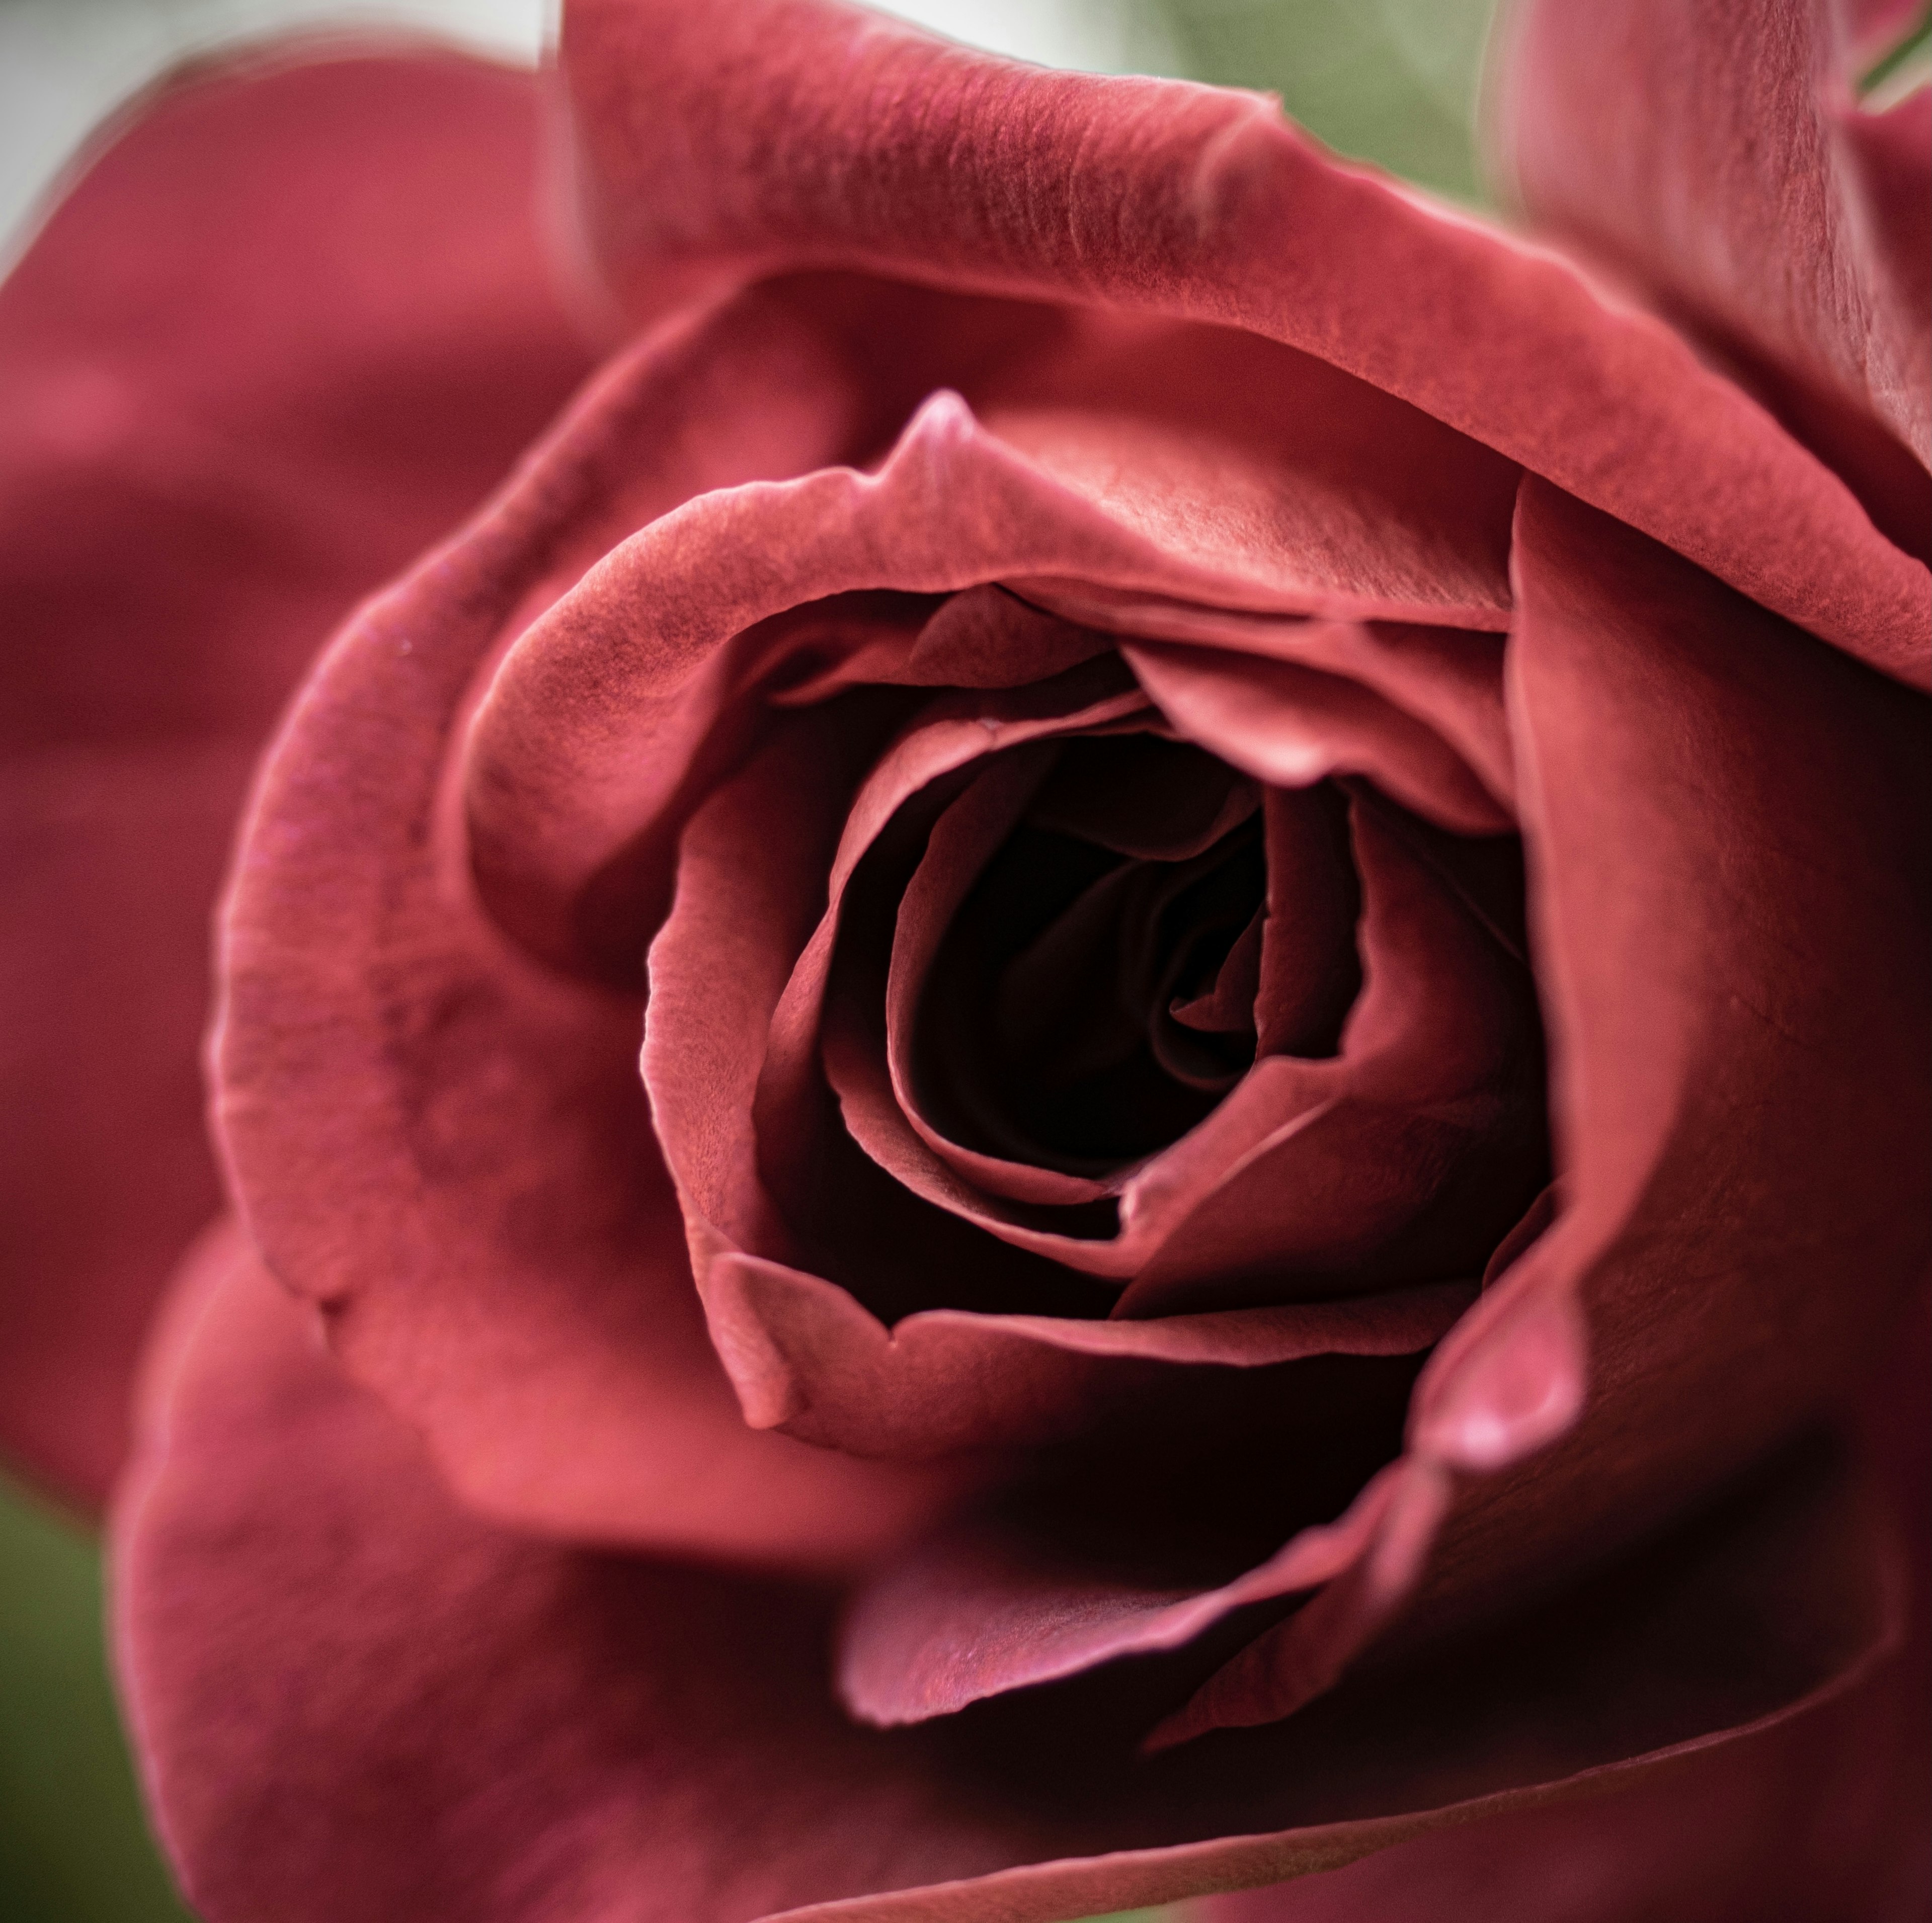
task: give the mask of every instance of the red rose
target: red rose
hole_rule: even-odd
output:
[[[122,1667],[158,1821],[208,1919],[1038,1919],[1274,1884],[1218,1917],[1909,1918],[1923,1907],[1922,1514],[1901,1535],[1892,1498],[1924,1473],[1921,1284],[1926,1266],[1927,416],[1928,94],[1868,113],[1845,85],[1896,9],[1525,7],[1512,20],[1498,148],[1543,241],[1532,247],[1321,154],[1255,96],[1020,68],[822,0],[572,0],[561,61],[583,279],[634,332],[467,526],[362,608],[311,668],[256,780],[220,922],[215,1125],[236,1219],[200,1241],[162,1313],[116,1527]],[[113,1458],[103,1395],[66,1428],[52,1355],[96,1336],[76,1280],[122,1303],[111,1385],[159,1246],[202,1201],[194,1167],[156,1163],[196,976],[180,944],[234,763],[198,744],[250,729],[320,611],[447,523],[580,363],[516,200],[533,169],[521,83],[422,55],[209,76],[166,94],[80,187],[6,291],[14,577],[32,585],[22,804],[92,975],[25,946],[51,1111],[9,1170],[40,1263],[16,1312],[40,1335],[16,1442],[80,1482]]]

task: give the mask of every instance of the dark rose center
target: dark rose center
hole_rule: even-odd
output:
[[[964,1146],[1073,1173],[1100,1175],[1162,1149],[1202,1120],[1253,1062],[1268,867],[1260,789],[1223,762],[1192,746],[1146,734],[1077,738],[1059,744],[1052,771],[1013,830],[993,854],[950,926],[920,1001],[913,1066],[918,1095],[934,1123]]]

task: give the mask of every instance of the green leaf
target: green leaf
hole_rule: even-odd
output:
[[[1475,158],[1474,121],[1481,62],[1495,0],[1159,0],[1191,77],[1276,92],[1290,115],[1345,156],[1372,161],[1406,178],[1473,203],[1486,200]]]
[[[98,1549],[88,1533],[0,1481],[0,1914],[10,1923],[188,1923],[144,1824],[106,1672],[102,1631],[102,1589]]]
[[[1886,106],[1932,77],[1932,8],[1928,8],[1917,24],[1862,76],[1858,86],[1860,97],[1874,108]]]

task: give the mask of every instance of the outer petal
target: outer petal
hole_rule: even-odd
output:
[[[1498,1824],[1445,1832],[1386,1852],[1344,1872],[1202,1904],[1187,1911],[1188,1923],[1379,1923],[1406,1914],[1426,1889],[1430,1923],[1706,1923],[1712,1917],[1748,1917],[1767,1923],[1918,1923],[1932,1904],[1932,1844],[1923,1823],[1932,1772],[1932,1417],[1922,1389],[1932,1366],[1932,1301],[1923,1300],[1888,1365],[1861,1393],[1859,1415],[1868,1451],[1911,1534],[1914,1619],[1910,1646],[1894,1683],[1761,1754],[1749,1767],[1714,1756],[1695,1783],[1660,1783],[1610,1803],[1521,1814]]]
[[[6,603],[0,717],[0,987],[8,1101],[0,1157],[0,1424],[8,1449],[74,1496],[98,1497],[122,1453],[128,1374],[147,1308],[184,1242],[216,1206],[194,1057],[208,999],[206,925],[250,761],[296,673],[350,604],[466,513],[585,370],[585,352],[550,293],[536,223],[536,103],[532,77],[409,45],[228,61],[178,76],[136,106],[95,154],[0,292],[0,596]]]
[[[610,520],[650,517],[694,489],[814,463],[843,445],[841,391],[795,393],[794,338],[753,303],[714,327],[697,319],[613,365],[506,492],[467,532],[358,616],[312,675],[266,763],[242,841],[222,928],[224,993],[214,1049],[218,1121],[241,1209],[274,1271],[296,1292],[327,1307],[338,1352],[425,1429],[452,1478],[482,1507],[544,1530],[824,1568],[890,1539],[948,1489],[946,1478],[898,1474],[746,1430],[707,1342],[634,1062],[642,1023],[639,999],[551,977],[502,938],[473,898],[445,772],[479,674],[580,539],[608,539]]]
[[[1630,530],[1530,479],[1520,504],[1516,554],[1521,623],[1510,643],[1511,696],[1552,1069],[1563,1209],[1433,1354],[1416,1391],[1407,1473],[1417,1481],[1410,1540],[1386,1530],[1354,1573],[1223,1671],[1168,1734],[1282,1714],[1331,1681],[1347,1653],[1406,1608],[1417,1624],[1446,1619],[1636,1535],[1845,1390],[1897,1323],[1926,1264],[1932,1125],[1928,1089],[1927,838],[1932,828],[1922,702],[1822,650]],[[1848,994],[1847,959],[1870,964]]]
[[[1875,51],[1856,38],[1849,0],[1619,0],[1580,7],[1557,0],[1524,0],[1508,22],[1496,88],[1498,158],[1512,192],[1540,227],[1588,248],[1756,370],[1768,375],[1796,424],[1861,485],[1886,532],[1923,556],[1932,496],[1922,469],[1932,460],[1932,292],[1926,254],[1932,176],[1932,119],[1926,90],[1886,113],[1867,113],[1852,97],[1856,61]]]
[[[1714,1918],[1748,1918],[1756,1923],[1918,1923],[1929,1896],[1918,1841],[1929,1784],[1922,1760],[1900,1769],[1901,1725],[1915,1713],[1908,1689],[1896,1685],[1802,1732],[1795,1730],[1743,1767],[1720,1754],[1686,1777],[1646,1787],[1615,1802],[1529,1811],[1420,1838],[1329,1875],[1189,1906],[1186,1923],[1387,1923],[1413,1915],[1424,1892],[1429,1923],[1710,1923]]]
[[[778,1913],[826,1923],[1030,1923],[1327,1870],[1424,1831],[1672,1781],[1693,1790],[1714,1766],[1776,1775],[1794,1742],[1817,1745],[1886,1675],[1888,1597],[1835,1481],[1814,1468],[1756,1491],[1669,1548],[1667,1600],[1631,1571],[1491,1641],[1326,1703],[1284,1729],[1146,1764],[1124,1758],[1103,1698],[1055,1696],[926,1730],[880,1734],[846,1723],[824,1688],[824,1599],[813,1592],[556,1548],[497,1533],[453,1505],[407,1429],[344,1379],[304,1336],[300,1312],[230,1244],[207,1245],[173,1306],[152,1367],[146,1448],[118,1514],[117,1642],[160,1829],[206,1923],[338,1923],[344,1916],[462,1916],[472,1923],[742,1923]]]
[[[634,310],[657,312],[692,292],[806,265],[856,267],[911,281],[1126,307],[1234,325],[1316,354],[1404,399],[1667,542],[1813,631],[1922,686],[1932,677],[1926,570],[1877,533],[1846,487],[1733,385],[1700,366],[1668,328],[1610,302],[1564,263],[1322,155],[1258,97],[1160,82],[1050,73],[975,55],[832,0],[751,0],[718,16],[665,0],[578,0],[566,22],[564,52],[590,245]]]

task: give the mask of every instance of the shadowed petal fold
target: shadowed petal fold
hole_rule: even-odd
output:
[[[1416,1481],[1418,1522],[1406,1543],[1386,1531],[1351,1577],[1243,1652],[1169,1727],[1170,1737],[1285,1714],[1331,1682],[1348,1654],[1404,1616],[1411,1635],[1636,1537],[1840,1397],[1874,1357],[1926,1266],[1928,1211],[1900,1206],[1899,1171],[1932,1166],[1932,1100],[1920,1068],[1928,1050],[1929,762],[1918,699],[1835,657],[1640,535],[1532,478],[1519,505],[1515,561],[1520,614],[1509,668],[1539,969],[1550,1035],[1562,1207],[1433,1353],[1418,1386],[1402,1473]],[[1845,956],[1880,957],[1853,996],[1845,993]]]

